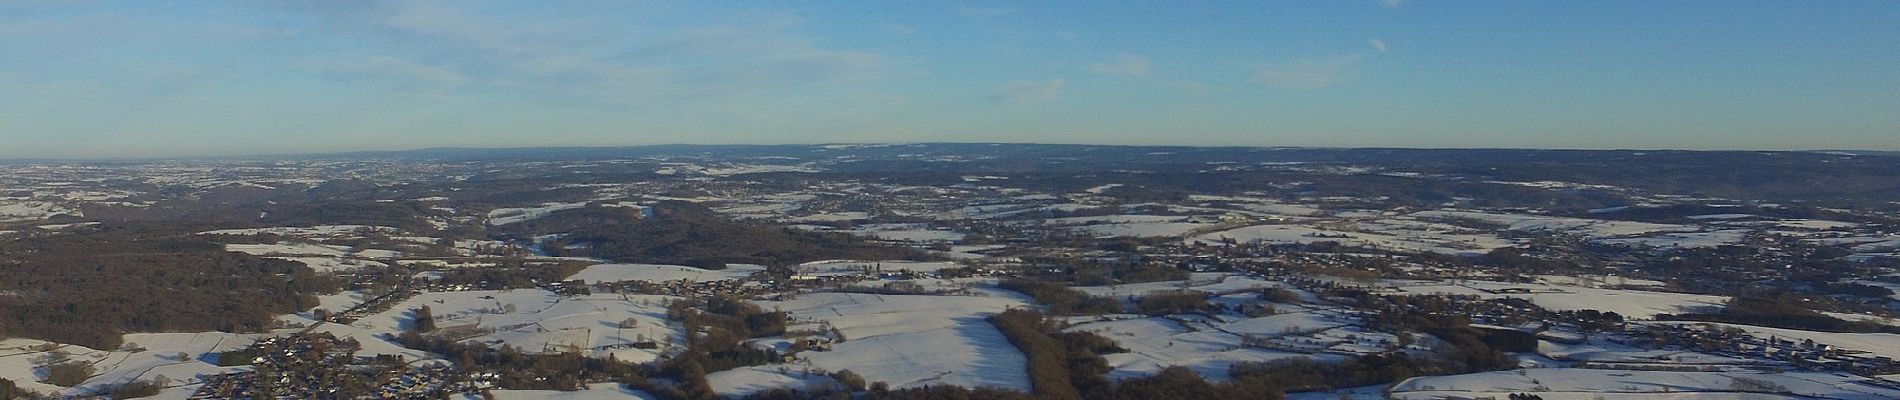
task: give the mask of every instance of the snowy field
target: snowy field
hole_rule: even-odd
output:
[[[220,367],[202,360],[206,355],[244,348],[260,337],[273,334],[237,334],[218,332],[195,333],[144,333],[123,335],[126,346],[108,351],[69,345],[60,346],[59,351],[69,353],[70,359],[94,364],[96,374],[76,387],[69,389],[38,382],[41,377],[36,359],[46,354],[33,349],[48,342],[16,338],[0,340],[0,378],[12,380],[19,388],[38,392],[76,394],[137,380],[148,380],[162,376],[184,385],[201,374],[216,374],[245,369],[249,367]],[[175,396],[181,398],[190,392],[188,388]]]
[[[1867,379],[1846,374],[1806,372],[1769,373],[1630,371],[1560,368],[1486,372],[1461,375],[1412,378],[1396,384],[1391,390],[1394,399],[1443,399],[1451,396],[1504,398],[1512,393],[1533,393],[1549,400],[1611,398],[1672,399],[1747,399],[1812,398],[1855,400],[1900,399],[1900,390],[1867,384]],[[1770,383],[1786,388],[1788,392],[1778,394],[1737,391],[1750,385],[1737,383],[1738,378]]]
[[[308,227],[276,227],[216,230],[200,232],[201,235],[229,235],[244,236],[260,234],[273,234],[277,235],[304,238],[325,238],[354,236],[359,233],[367,231],[371,232],[392,233],[397,232],[397,228],[378,226],[354,225],[320,225]]]
[[[565,210],[582,208],[587,203],[547,203],[540,207],[522,208],[504,208],[493,210],[487,214],[487,224],[491,226],[500,226],[542,218],[555,212]]]
[[[1599,220],[1592,219],[1462,211],[1434,210],[1414,213],[1408,215],[1415,218],[1432,219],[1470,219],[1505,225],[1506,229],[1524,231],[1552,231],[1575,234],[1593,238],[1609,238],[1640,235],[1659,232],[1693,231],[1698,229],[1692,226],[1623,221]]]
[[[1537,353],[1550,359],[1564,361],[1583,361],[1605,363],[1662,364],[1693,365],[1723,365],[1734,366],[1765,362],[1759,359],[1752,360],[1697,352],[1678,350],[1651,350],[1610,342],[1600,337],[1593,337],[1583,343],[1568,344],[1545,341],[1539,341]]]
[[[869,224],[856,226],[852,229],[839,231],[861,236],[871,237],[882,240],[913,242],[940,242],[961,240],[966,236],[962,233],[940,229],[933,229],[927,224]]]
[[[1132,223],[1118,223],[1087,225],[1076,227],[1072,229],[1086,232],[1091,235],[1099,237],[1134,237],[1138,238],[1157,237],[1176,237],[1188,235],[1200,230],[1215,226],[1214,224],[1190,222],[1134,222]]]
[[[1796,341],[1811,340],[1819,344],[1826,344],[1845,349],[1866,351],[1878,356],[1900,358],[1900,334],[1880,333],[1845,333],[1823,332],[1720,323],[1710,323],[1714,325],[1737,328],[1747,331],[1750,335],[1763,338],[1774,337]],[[1657,324],[1699,324],[1702,322],[1651,322]]]
[[[580,280],[590,283],[633,281],[648,281],[655,282],[685,280],[700,282],[743,279],[756,272],[764,270],[762,266],[735,264],[720,270],[711,270],[675,265],[653,264],[601,264],[588,267],[564,279],[569,280]]]
[[[801,273],[878,271],[893,272],[901,271],[922,272],[934,272],[947,268],[958,268],[964,266],[955,262],[939,261],[917,261],[895,260],[874,261],[852,260],[825,260],[803,263],[797,266],[796,270]]]
[[[1191,243],[1219,244],[1228,239],[1241,244],[1257,241],[1268,244],[1307,244],[1321,242],[1333,242],[1348,246],[1406,251],[1451,254],[1481,254],[1497,248],[1511,246],[1512,242],[1493,236],[1419,230],[1406,230],[1383,233],[1352,232],[1299,225],[1268,224],[1245,227],[1203,234],[1187,239]]]
[[[55,203],[36,201],[0,200],[0,222],[30,221],[43,219],[62,214],[80,216],[80,211],[61,206]]]
[[[1092,296],[1121,297],[1144,295],[1150,293],[1188,289],[1212,293],[1219,293],[1273,287],[1290,287],[1281,283],[1226,273],[1195,273],[1190,275],[1190,279],[1185,281],[1164,281],[1106,286],[1082,286],[1073,288]]]
[[[652,400],[656,398],[643,392],[624,389],[619,383],[599,383],[589,385],[586,389],[568,392],[549,390],[490,390],[494,399],[502,400],[523,399],[574,400]],[[466,395],[459,398],[467,400],[480,400],[485,398],[478,395]]]
[[[335,257],[349,255],[350,248],[341,246],[301,243],[282,242],[277,244],[225,244],[226,251],[244,253],[263,256],[312,256]]]
[[[946,384],[970,387],[989,386],[1027,391],[1029,387],[1025,357],[985,318],[1008,308],[1025,306],[1024,298],[1007,293],[986,291],[984,296],[909,296],[842,293],[812,293],[788,301],[759,303],[765,309],[780,309],[790,312],[797,323],[791,330],[815,329],[819,320],[827,321],[842,332],[848,340],[834,345],[831,351],[801,352],[802,363],[830,371],[849,369],[861,375],[869,382],[883,381],[895,388],[904,388]]]
[[[1429,283],[1421,284],[1414,282],[1398,285],[1401,291],[1417,294],[1437,294],[1474,295],[1486,298],[1523,298],[1543,308],[1554,310],[1594,310],[1617,313],[1629,318],[1647,319],[1661,313],[1709,312],[1719,309],[1727,297],[1633,290],[1619,290],[1539,284],[1525,284],[1479,281],[1461,281],[1457,283]],[[1525,290],[1531,293],[1497,293],[1505,290]]]
[[[1287,328],[1297,327],[1302,330],[1324,329],[1345,324],[1314,314],[1301,312],[1276,315],[1230,323],[1189,323],[1164,317],[1143,317],[1076,324],[1066,330],[1092,332],[1115,341],[1131,352],[1103,355],[1112,370],[1109,375],[1112,379],[1124,379],[1151,375],[1169,366],[1189,367],[1205,377],[1218,380],[1227,379],[1229,367],[1237,362],[1262,361],[1302,357],[1333,361],[1343,360],[1345,356],[1328,354],[1306,354],[1241,346],[1243,335],[1258,332],[1267,337],[1287,334]]]
[[[450,329],[460,326],[476,327],[490,332],[467,339],[497,347],[504,344],[532,353],[578,350],[591,357],[606,357],[610,354],[625,362],[647,362],[657,358],[660,350],[635,349],[628,346],[643,336],[649,340],[664,343],[668,337],[683,344],[678,327],[665,319],[666,296],[624,296],[607,294],[569,297],[538,289],[499,291],[434,292],[417,295],[387,311],[366,317],[350,326],[371,333],[397,333],[412,328],[414,321],[413,309],[429,306],[439,329]]]
[[[727,396],[746,396],[757,392],[780,388],[800,390],[817,385],[839,385],[835,379],[814,371],[807,371],[804,366],[782,365],[764,365],[758,366],[744,367],[708,374],[707,379],[715,393]]]
[[[326,273],[352,270],[365,267],[380,267],[388,265],[381,262],[351,259],[340,257],[268,257],[271,258],[299,262],[304,264],[318,273]]]
[[[1751,231],[1730,229],[1704,232],[1687,232],[1661,233],[1642,237],[1598,240],[1597,242],[1606,244],[1630,246],[1643,246],[1663,248],[1709,248],[1740,243]]]

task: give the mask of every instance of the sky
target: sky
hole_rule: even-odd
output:
[[[0,158],[168,157],[467,147],[609,146],[683,143],[1004,142],[1245,146],[1771,149],[1900,150],[1900,1],[1481,1],[1378,0],[1300,1],[969,1],[615,2],[603,1],[501,2],[354,1],[0,2]]]

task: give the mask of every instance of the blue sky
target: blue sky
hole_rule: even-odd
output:
[[[962,141],[1192,145],[1768,149],[1900,149],[1900,2],[1604,1],[1546,2],[1343,0],[1283,2],[1040,1],[1032,2],[532,2],[0,2],[0,157],[125,157],[252,154],[462,146],[491,147],[593,145]]]

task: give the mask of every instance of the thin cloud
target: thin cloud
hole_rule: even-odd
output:
[[[1131,54],[1122,54],[1110,60],[1089,65],[1090,70],[1098,74],[1114,76],[1125,76],[1146,78],[1152,75],[1152,64],[1147,58]]]
[[[980,18],[1005,16],[1017,14],[1020,10],[1012,8],[960,5],[956,7],[957,12],[967,17]]]
[[[1388,52],[1388,47],[1387,43],[1382,40],[1377,38],[1369,39],[1369,45],[1381,53],[1385,53]]]
[[[1066,85],[1066,80],[1061,77],[1047,81],[1018,81],[1010,82],[997,86],[990,96],[991,99],[1016,104],[1031,104],[1047,102],[1053,100],[1062,92]]]
[[[311,63],[308,68],[320,76],[339,80],[392,82],[400,86],[408,86],[416,84],[439,87],[451,87],[459,85],[468,80],[467,76],[453,69],[440,66],[422,64],[401,58],[385,56],[372,56],[343,59],[332,58],[319,63]]]
[[[1317,89],[1330,86],[1338,82],[1360,64],[1366,57],[1362,54],[1325,59],[1304,59],[1285,64],[1264,66],[1257,70],[1250,82],[1260,85],[1289,89]]]
[[[901,37],[907,37],[913,35],[917,32],[917,29],[908,25],[902,24],[890,24],[885,27],[886,31],[891,33],[896,36]]]
[[[418,80],[517,91],[552,99],[595,100],[622,105],[720,104],[725,100],[787,90],[885,79],[899,62],[878,53],[823,47],[801,30],[802,20],[791,14],[754,14],[732,24],[679,28],[636,37],[605,34],[622,21],[586,16],[518,24],[431,3],[398,3],[396,8],[367,11],[364,18],[343,20],[342,34],[371,35],[369,39],[392,45],[422,61],[405,66],[392,57],[379,61],[382,65],[328,67],[326,73],[344,76],[364,74],[369,67],[381,67],[391,74],[406,74]]]
[[[1400,7],[1405,4],[1409,0],[1381,0],[1382,5],[1387,8],[1396,8]]]

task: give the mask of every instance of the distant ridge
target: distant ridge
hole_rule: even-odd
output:
[[[1447,161],[1468,157],[1559,160],[1617,155],[1639,156],[1661,154],[1689,155],[1746,154],[1787,154],[1877,156],[1889,157],[1900,156],[1900,151],[1862,150],[1723,150],[1458,148],[1381,148],[1138,145],[924,142],[917,143],[751,144],[670,144],[623,146],[578,146],[487,148],[460,147],[263,155],[89,159],[28,158],[0,159],[0,163],[17,164],[46,163],[106,163],[175,161],[364,160],[429,160],[452,161],[507,160],[560,160],[671,157],[701,157],[721,159],[834,156],[841,153],[873,158],[943,156],[955,155],[1022,158],[1060,158],[1111,154],[1147,158],[1160,155],[1186,155],[1209,157],[1246,155],[1245,159],[1268,159],[1292,162],[1366,162],[1395,157],[1415,161]]]

